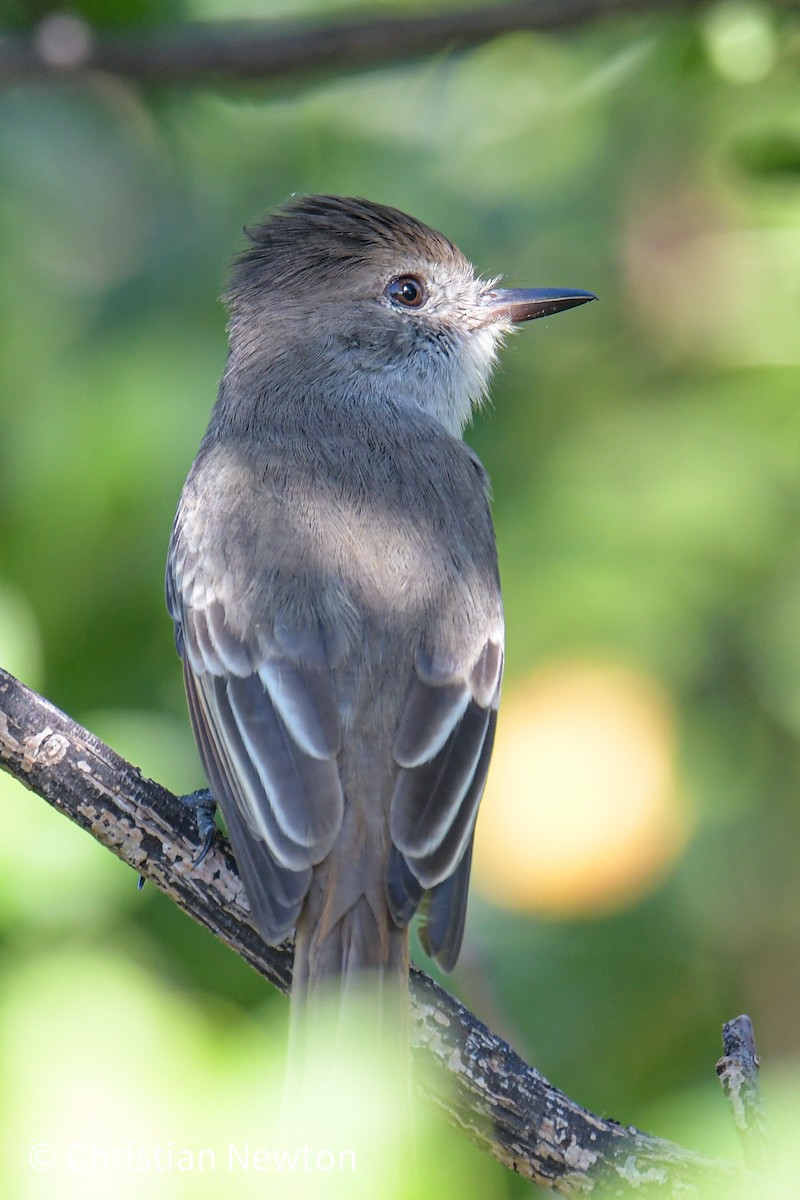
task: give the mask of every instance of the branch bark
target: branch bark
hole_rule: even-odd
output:
[[[756,1051],[753,1027],[749,1016],[744,1014],[723,1025],[723,1057],[718,1060],[716,1068],[723,1090],[730,1104],[734,1122],[742,1147],[745,1161],[750,1169],[762,1171],[769,1164],[769,1131],[758,1081],[760,1061]]]
[[[510,1169],[561,1194],[598,1191],[615,1196],[636,1188],[637,1195],[700,1196],[711,1183],[718,1194],[732,1195],[742,1174],[730,1164],[704,1159],[679,1146],[594,1115],[563,1094],[425,974],[414,969],[412,983],[412,1028],[422,1090],[452,1124]],[[172,794],[154,782],[53,705],[0,668],[0,766],[88,832],[234,950],[284,993],[291,985],[292,946],[266,947],[249,924],[247,905],[228,843],[218,838],[202,865],[194,867],[200,841],[191,812]]]
[[[414,17],[368,18],[291,24],[263,21],[199,24],[156,28],[152,32],[123,35],[94,32],[80,17],[61,14],[46,17],[32,35],[0,38],[0,85],[34,81],[54,82],[100,72],[142,81],[173,84],[241,80],[273,80],[310,73],[367,69],[401,62],[450,49],[470,47],[504,33],[524,30],[553,31],[581,25],[601,17],[640,13],[677,12],[701,8],[711,0],[542,0],[527,2],[519,2],[451,10]],[[773,0],[777,4],[796,8],[799,0]]]

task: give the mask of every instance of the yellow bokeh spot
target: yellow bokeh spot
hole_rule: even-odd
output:
[[[474,867],[475,884],[487,899],[503,906],[558,915],[598,914],[626,906],[659,883],[686,843],[690,823],[676,783],[674,719],[668,697],[654,681],[624,667],[571,661],[540,670],[508,692],[503,701],[489,780],[477,828]]]

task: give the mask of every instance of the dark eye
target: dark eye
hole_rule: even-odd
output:
[[[393,302],[408,308],[420,308],[426,300],[426,291],[422,280],[412,275],[403,275],[392,280],[387,287],[387,294]]]

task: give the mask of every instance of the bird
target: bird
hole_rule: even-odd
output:
[[[475,822],[489,767],[503,673],[503,611],[487,472],[461,435],[474,410],[485,400],[498,347],[516,325],[595,300],[593,293],[569,289],[511,289],[482,278],[449,238],[397,209],[353,196],[297,195],[247,231],[248,244],[233,264],[225,297],[229,313],[227,361],[209,424],[181,494],[169,544],[166,589],[194,735],[214,800],[221,808],[255,928],[270,946],[295,933],[291,1022],[306,1020],[317,996],[332,988],[341,996],[365,981],[381,997],[375,1023],[397,1027],[408,1007],[409,924],[418,912],[421,947],[447,972],[455,966],[463,937]]]

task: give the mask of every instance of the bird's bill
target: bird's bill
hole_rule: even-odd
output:
[[[552,288],[536,288],[532,289],[493,289],[484,295],[493,316],[499,319],[507,319],[514,323],[520,323],[541,317],[552,315],[597,299],[593,293],[581,290]]]

